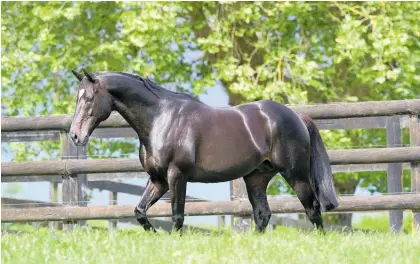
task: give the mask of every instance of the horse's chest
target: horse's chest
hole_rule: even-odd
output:
[[[158,118],[155,122],[151,131],[150,142],[150,150],[153,157],[153,161],[157,166],[161,165],[165,165],[169,162],[176,156],[183,155],[184,152],[189,151],[194,143],[194,133],[188,118],[182,117],[177,117],[172,119],[168,119],[168,116],[174,116],[169,114],[167,116]]]
[[[154,155],[152,150],[150,147],[146,148],[147,147],[142,147],[140,151],[140,160],[143,166],[145,171],[151,176],[156,175],[164,176],[165,173],[168,166],[167,158],[161,155],[163,154]]]
[[[167,134],[163,135],[158,133],[150,142],[149,147],[145,156],[147,157],[145,161],[147,168],[158,171],[162,171],[166,170],[171,160],[174,155],[176,148],[174,141],[169,138]]]

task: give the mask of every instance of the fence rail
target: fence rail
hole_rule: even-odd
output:
[[[90,188],[92,183],[100,181],[110,181],[117,182],[123,180],[141,179],[145,179],[150,178],[148,174],[144,172],[126,172],[124,173],[101,173],[89,174],[87,175]],[[332,173],[340,173],[345,172],[349,173],[354,172],[366,172],[383,171],[387,171],[389,164],[385,163],[377,163],[373,164],[359,164],[337,165],[332,165]],[[62,183],[64,177],[55,175],[46,175],[42,176],[36,175],[38,176],[1,176],[1,182],[43,182],[58,183]],[[409,162],[403,163],[402,170],[412,170]],[[137,194],[139,195],[142,193],[141,191]],[[125,193],[124,190],[120,192]],[[127,192],[126,193],[131,194]]]
[[[117,158],[113,159],[72,160],[72,159],[65,160],[43,161],[21,162],[6,162],[1,164],[2,169],[1,176],[15,176],[42,175],[71,175],[83,173],[100,173],[123,172],[141,172],[143,169],[138,159],[132,158]],[[328,153],[332,165],[347,164],[391,163],[396,162],[411,162],[420,160],[420,147],[403,147],[399,148],[365,149],[339,150],[329,150]]]
[[[329,119],[315,119],[315,123],[320,130],[355,129],[378,129],[387,127],[389,117],[385,116],[375,116],[371,117],[357,117],[351,118]],[[3,131],[1,138],[2,142],[23,142],[46,141],[54,141],[60,139],[60,130],[43,131],[35,130],[36,131],[13,132]],[[137,138],[138,136],[136,132],[130,127],[106,128],[101,128],[101,127],[94,130],[91,135],[92,138]],[[409,120],[408,115],[397,115],[401,128],[409,128]],[[45,118],[43,117],[36,117],[36,119],[41,118]]]
[[[394,101],[374,101],[368,102],[346,103],[316,105],[296,106],[291,106],[292,109],[299,113],[305,114],[310,116],[314,119],[329,119],[346,118],[361,117],[382,116],[399,115],[404,114],[408,115],[420,113],[420,100],[396,100]],[[53,130],[68,130],[71,124],[73,115],[62,115],[60,116],[26,117],[10,117],[2,118],[2,132],[32,131]],[[99,127],[106,128],[125,127],[129,127],[128,123],[118,114],[112,114],[108,119],[100,124]]]
[[[83,207],[73,206],[53,207],[1,209],[1,222],[38,221],[70,221],[92,219],[109,219],[134,218],[133,205],[123,206],[95,206]],[[420,210],[420,195],[414,194],[407,194],[403,195],[396,195],[374,196],[367,197],[361,196],[339,196],[340,204],[334,211],[339,212],[385,210],[403,210],[408,209]],[[216,215],[249,215],[253,212],[249,201],[242,199],[237,200],[217,202],[202,202],[186,203],[185,208],[185,216],[191,216]],[[298,198],[278,198],[268,200],[272,213],[301,213],[305,211]],[[170,204],[164,203],[158,203],[149,209],[148,214],[149,217],[160,217],[171,216],[171,208]]]
[[[420,113],[420,100],[394,100],[392,101],[373,101],[367,102],[345,103],[311,105],[297,106],[292,106],[292,109],[299,113],[305,114],[310,116],[314,119],[331,119],[353,117],[387,116],[406,114],[411,115]]]

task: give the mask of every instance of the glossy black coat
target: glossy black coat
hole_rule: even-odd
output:
[[[145,170],[150,176],[143,198],[135,209],[136,218],[146,230],[154,230],[147,219],[146,211],[170,189],[174,227],[177,231],[182,227],[184,218],[184,208],[187,182],[201,182],[208,183],[228,181],[243,177],[246,184],[249,199],[253,208],[257,231],[264,231],[271,216],[266,194],[267,185],[274,175],[280,172],[295,191],[303,205],[310,220],[318,227],[322,228],[321,209],[330,210],[338,205],[333,185],[331,170],[326,150],[315,124],[309,117],[299,115],[285,105],[269,100],[247,103],[233,107],[219,108],[209,106],[186,94],[168,91],[150,80],[130,74],[117,72],[91,73],[85,72],[85,76],[75,73],[76,77],[81,81],[79,86],[76,111],[70,131],[71,137],[76,144],[82,145],[87,143],[89,136],[101,121],[107,119],[113,110],[118,111],[138,134],[140,142],[140,160]]]

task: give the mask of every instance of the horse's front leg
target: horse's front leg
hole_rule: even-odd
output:
[[[153,182],[149,179],[145,190],[142,199],[136,207],[134,211],[137,221],[141,224],[146,231],[153,230],[155,233],[156,231],[150,223],[147,218],[146,214],[147,210],[163,196],[168,190],[168,184],[165,182],[155,181]]]
[[[187,182],[185,178],[182,174],[178,167],[174,165],[168,168],[168,178],[169,188],[171,195],[172,214],[173,228],[177,231],[183,228],[184,216],[184,212],[186,192],[186,188]]]

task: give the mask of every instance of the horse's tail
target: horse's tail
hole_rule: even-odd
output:
[[[310,138],[310,175],[311,179],[314,183],[315,192],[319,201],[321,205],[321,211],[327,211],[332,210],[338,206],[338,201],[334,186],[332,173],[329,158],[325,146],[321,137],[319,131],[314,122],[309,116],[303,115],[299,115],[304,122],[309,132]]]

